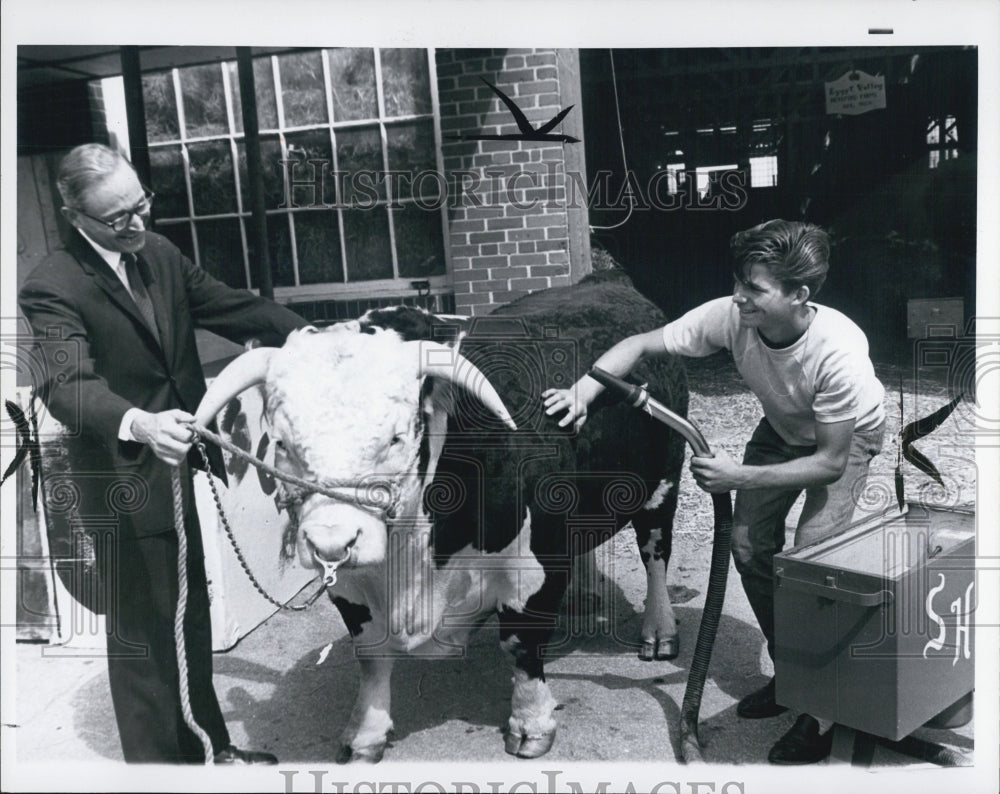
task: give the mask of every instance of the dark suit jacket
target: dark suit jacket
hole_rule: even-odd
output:
[[[173,528],[173,509],[170,467],[155,457],[148,445],[118,440],[118,432],[124,413],[133,406],[152,412],[178,408],[194,413],[206,389],[195,341],[194,327],[206,328],[238,343],[257,337],[264,345],[280,346],[290,331],[306,324],[302,318],[272,301],[223,285],[185,257],[169,240],[150,231],[138,256],[139,269],[153,301],[161,339],[157,339],[144,322],[128,292],[106,262],[75,230],[65,248],[52,253],[30,274],[19,294],[19,304],[34,332],[35,385],[50,413],[67,428],[67,448],[76,486],[79,514],[116,516],[118,531],[141,537]],[[222,472],[221,457],[214,448],[213,471]],[[201,461],[192,447],[191,463]]]

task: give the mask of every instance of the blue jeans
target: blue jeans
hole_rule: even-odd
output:
[[[736,568],[741,576],[744,590],[766,640],[769,654],[774,659],[774,637],[773,556],[782,551],[785,541],[785,521],[794,502],[802,492],[801,488],[781,489],[764,488],[738,491],[735,499],[732,551]],[[840,479],[827,485],[807,488],[805,502],[794,537],[795,547],[823,539],[850,524],[855,506],[855,495],[861,492],[868,474],[870,461],[882,448],[884,424],[873,429],[853,433],[847,466]],[[743,463],[747,465],[760,465],[781,463],[814,454],[816,447],[788,445],[774,430],[765,417],[760,422],[746,448]]]

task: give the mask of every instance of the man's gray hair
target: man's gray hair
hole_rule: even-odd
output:
[[[57,177],[57,186],[66,207],[79,208],[87,190],[102,181],[123,163],[132,169],[131,163],[120,153],[103,144],[97,143],[90,143],[75,147],[63,158],[59,166]]]

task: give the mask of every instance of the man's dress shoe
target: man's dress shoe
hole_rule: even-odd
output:
[[[219,764],[244,765],[248,764],[277,765],[278,759],[272,754],[258,751],[242,750],[232,745],[230,745],[215,755],[214,760],[214,764]]]

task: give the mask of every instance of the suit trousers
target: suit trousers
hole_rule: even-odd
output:
[[[785,542],[785,521],[792,506],[804,489],[799,488],[783,489],[762,488],[737,491],[735,500],[732,539],[732,551],[736,569],[740,573],[744,590],[766,640],[769,655],[774,659],[774,625],[773,556],[783,550]],[[885,425],[873,429],[853,432],[847,466],[842,476],[834,483],[805,489],[806,497],[794,537],[794,547],[815,542],[844,528],[850,523],[858,498],[864,487],[872,458],[881,450]],[[777,464],[814,454],[816,447],[788,445],[764,418],[759,424],[747,445],[743,460],[744,465]]]
[[[105,570],[118,572],[109,591],[107,652],[111,694],[125,760],[130,763],[204,763],[205,755],[201,742],[185,723],[181,706],[174,626],[178,595],[178,538],[174,530],[143,537],[119,537],[113,547],[117,558]],[[191,499],[186,499],[187,569],[188,592],[184,631],[191,708],[195,719],[211,739],[214,753],[223,749],[231,742],[213,685],[212,634],[204,556],[199,522]],[[185,496],[191,496],[190,474],[185,474]]]

